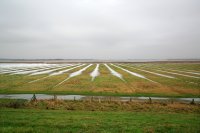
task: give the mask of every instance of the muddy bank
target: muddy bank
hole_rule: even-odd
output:
[[[168,112],[175,113],[200,113],[200,103],[191,104],[191,103],[180,102],[176,102],[152,101],[153,102],[146,101],[140,102],[142,101],[125,101],[127,102],[121,101],[95,101],[95,99],[91,100],[56,100],[52,99],[46,100],[40,100],[30,101],[21,99],[15,100],[17,99],[0,99],[0,109],[6,108],[25,109],[37,109],[56,110],[77,111],[113,111],[118,112],[116,111],[125,112],[155,112],[170,113]]]

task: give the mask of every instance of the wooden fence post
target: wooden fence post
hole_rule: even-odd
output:
[[[35,102],[36,101],[37,101],[36,95],[34,93],[33,96],[31,99],[31,101]]]
[[[149,103],[152,104],[152,100],[149,96]]]
[[[195,103],[195,102],[193,98],[190,104],[194,105]]]
[[[57,96],[58,95],[54,94],[54,101],[58,100],[57,99]]]

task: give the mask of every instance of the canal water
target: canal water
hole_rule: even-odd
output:
[[[111,96],[113,97],[107,96],[92,96],[76,95],[56,95],[57,99],[62,100],[80,100],[91,99],[91,98],[95,100],[95,99],[108,100],[116,100],[120,101],[141,100],[149,100],[149,97],[125,97]],[[31,99],[33,96],[33,94],[0,94],[0,99],[22,99],[31,100]],[[169,100],[177,101],[190,102],[194,99],[195,102],[200,102],[200,98],[175,98],[159,97],[151,97],[150,96],[151,100],[162,101],[171,101]],[[42,100],[53,99],[54,97],[54,95],[42,94],[35,94],[37,99]]]

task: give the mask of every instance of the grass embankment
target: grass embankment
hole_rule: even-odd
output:
[[[29,102],[25,100],[1,100],[0,117],[1,115],[0,124],[0,132],[68,132],[114,132],[112,133],[121,132],[171,132],[196,133],[200,132],[200,111],[199,104],[193,104],[195,105],[180,103],[165,103],[155,102],[151,103],[131,102],[122,102],[106,101],[102,102],[78,101],[44,100],[33,102]]]
[[[125,101],[127,102],[121,101],[113,101],[115,100],[110,101],[110,99],[105,99],[100,101],[97,99],[87,99],[79,101],[61,100],[41,100],[33,101],[8,99],[0,99],[0,108],[19,108],[32,109],[63,110],[72,110],[93,111],[122,111],[147,112],[161,112],[166,113],[164,112],[181,113],[200,113],[200,103],[192,103],[194,104],[188,103],[184,103],[176,101],[158,101],[154,100],[138,101]]]

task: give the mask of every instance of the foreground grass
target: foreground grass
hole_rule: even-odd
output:
[[[200,132],[199,124],[200,124],[199,114],[193,114],[173,113],[139,112],[102,112],[80,111],[75,111],[53,110],[46,110],[24,109],[1,109],[0,112],[1,116],[0,123],[0,132],[42,132],[40,133],[49,132],[109,132],[114,132],[112,133],[121,132],[169,132],[196,133]]]
[[[196,133],[200,132],[200,111],[199,104],[176,103],[166,102],[167,103],[159,102],[152,102],[151,104],[146,102],[128,102],[104,101],[100,102],[94,101],[74,101],[52,100],[42,100],[31,102],[24,100],[0,99],[0,132],[6,133],[9,132],[37,132],[41,133],[48,132],[87,132],[91,133],[98,132],[111,132],[115,133],[120,132],[164,132],[162,133],[171,132],[192,133]]]

